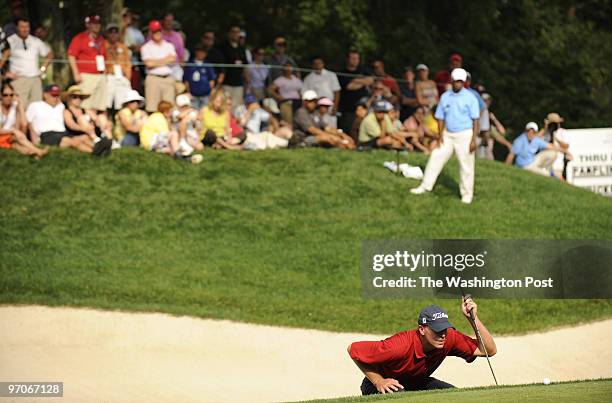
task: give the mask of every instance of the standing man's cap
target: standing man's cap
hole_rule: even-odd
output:
[[[456,53],[450,56],[449,60],[453,61],[457,61],[462,62],[462,56],[460,54]]]
[[[420,312],[418,322],[419,325],[428,326],[435,332],[440,332],[444,330],[453,326],[448,320],[448,316],[445,310],[440,307],[436,305],[431,305],[426,307]]]
[[[554,112],[548,114],[546,120],[550,123],[562,123],[564,120],[558,113]]]
[[[149,22],[148,27],[148,28],[151,33],[158,32],[162,30],[162,26],[159,20],[153,20]]]
[[[462,68],[454,68],[451,73],[451,77],[453,81],[461,81],[465,82],[467,79],[467,71]]]
[[[302,100],[307,101],[317,100],[318,96],[316,92],[312,90],[306,90],[302,96]]]
[[[45,92],[55,96],[57,96],[61,94],[61,90],[59,86],[55,84],[50,84],[46,86],[45,85],[44,92]]]
[[[416,67],[416,69],[417,71],[422,70],[429,70],[428,66],[424,64],[418,64]]]
[[[88,24],[90,23],[95,24],[100,24],[101,22],[101,18],[99,15],[95,14],[94,15],[90,15],[85,18],[85,23]]]
[[[530,129],[534,131],[535,132],[537,132],[539,128],[538,127],[537,123],[533,122],[530,122],[525,126],[525,130],[530,130]]]

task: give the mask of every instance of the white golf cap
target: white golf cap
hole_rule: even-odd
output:
[[[464,81],[464,83],[467,79],[467,71],[462,68],[456,68],[452,70],[451,75],[452,81]]]
[[[309,101],[316,100],[318,97],[317,93],[315,91],[311,90],[306,90],[302,96],[302,100]]]
[[[183,94],[176,96],[176,105],[179,107],[185,106],[189,106],[191,103],[191,101],[188,95],[184,94]]]
[[[123,98],[122,104],[125,104],[130,102],[137,101],[141,102],[145,100],[144,99],[136,90],[130,90],[125,93],[125,94]]]
[[[428,66],[424,64],[418,64],[416,67],[416,69],[417,71],[422,70],[429,70]]]
[[[539,130],[538,125],[534,122],[529,122],[525,127],[526,130],[530,130],[530,129],[536,132]]]

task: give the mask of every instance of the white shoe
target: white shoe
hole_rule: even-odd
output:
[[[461,198],[461,202],[465,204],[471,204],[472,201],[472,197],[470,196],[464,196]]]
[[[410,193],[417,195],[420,195],[425,193],[429,191],[425,188],[421,186],[418,186],[418,187],[410,189]]]
[[[190,160],[192,164],[198,164],[202,162],[203,160],[203,156],[200,154],[195,154],[190,157]]]
[[[117,141],[113,140],[112,143],[111,149],[113,149],[113,150],[121,148],[120,142],[119,144]]]

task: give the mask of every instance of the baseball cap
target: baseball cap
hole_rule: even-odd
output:
[[[463,81],[465,82],[467,78],[467,71],[461,68],[454,68],[451,73],[451,77],[453,81]]]
[[[546,120],[550,123],[562,123],[564,120],[558,113],[554,112],[548,114]]]
[[[61,90],[59,86],[55,84],[50,84],[44,87],[44,92],[48,93],[52,95],[57,96],[61,94]]]
[[[255,95],[248,93],[250,94],[245,95],[244,99],[244,103],[247,105],[254,104],[252,103],[257,103],[257,99],[256,99]]]
[[[110,31],[111,29],[115,29],[119,30],[119,28],[118,24],[114,23],[110,22],[112,23],[107,24],[106,29],[106,31]]]
[[[386,101],[382,100],[375,101],[372,107],[374,112],[389,112],[390,109],[389,106],[391,104]]]
[[[153,20],[149,22],[148,27],[149,31],[152,33],[157,32],[162,30],[162,28],[161,24],[159,20]]]
[[[482,93],[481,98],[482,96],[482,99],[486,101],[487,100],[491,99],[492,98],[490,94],[485,92],[486,93]]]
[[[332,101],[328,98],[324,97],[320,99],[319,99],[317,103],[318,106],[333,106],[333,101]]]
[[[356,106],[362,106],[367,108],[369,99],[369,97],[365,96],[364,96],[357,101]]]
[[[185,106],[189,106],[191,103],[189,96],[185,94],[181,94],[176,97],[176,105],[179,107]]]
[[[418,64],[416,67],[416,69],[417,71],[422,70],[429,70],[428,66],[424,64]]]
[[[538,131],[538,125],[534,122],[529,122],[525,127],[526,130],[530,130],[530,129],[536,132]]]
[[[91,15],[90,15],[85,18],[85,23],[88,24],[90,23],[95,24],[100,24],[101,22],[101,18],[99,15],[95,14]]]
[[[448,320],[448,315],[445,310],[440,307],[436,305],[431,305],[422,309],[419,315],[418,322],[419,325],[428,326],[435,332],[440,332],[444,330],[453,326]]]
[[[309,101],[316,100],[318,97],[317,93],[315,91],[311,90],[306,90],[302,96],[302,100]]]
[[[462,62],[462,56],[460,54],[456,53],[450,56],[449,60],[453,61],[457,61]]]

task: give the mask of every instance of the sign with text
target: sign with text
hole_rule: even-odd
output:
[[[572,185],[587,189],[605,196],[612,197],[612,128],[601,128],[599,129],[576,129],[566,130],[568,138],[570,152],[573,156],[573,160],[568,163],[567,172],[567,181]],[[563,166],[563,157],[559,155],[561,167]]]

